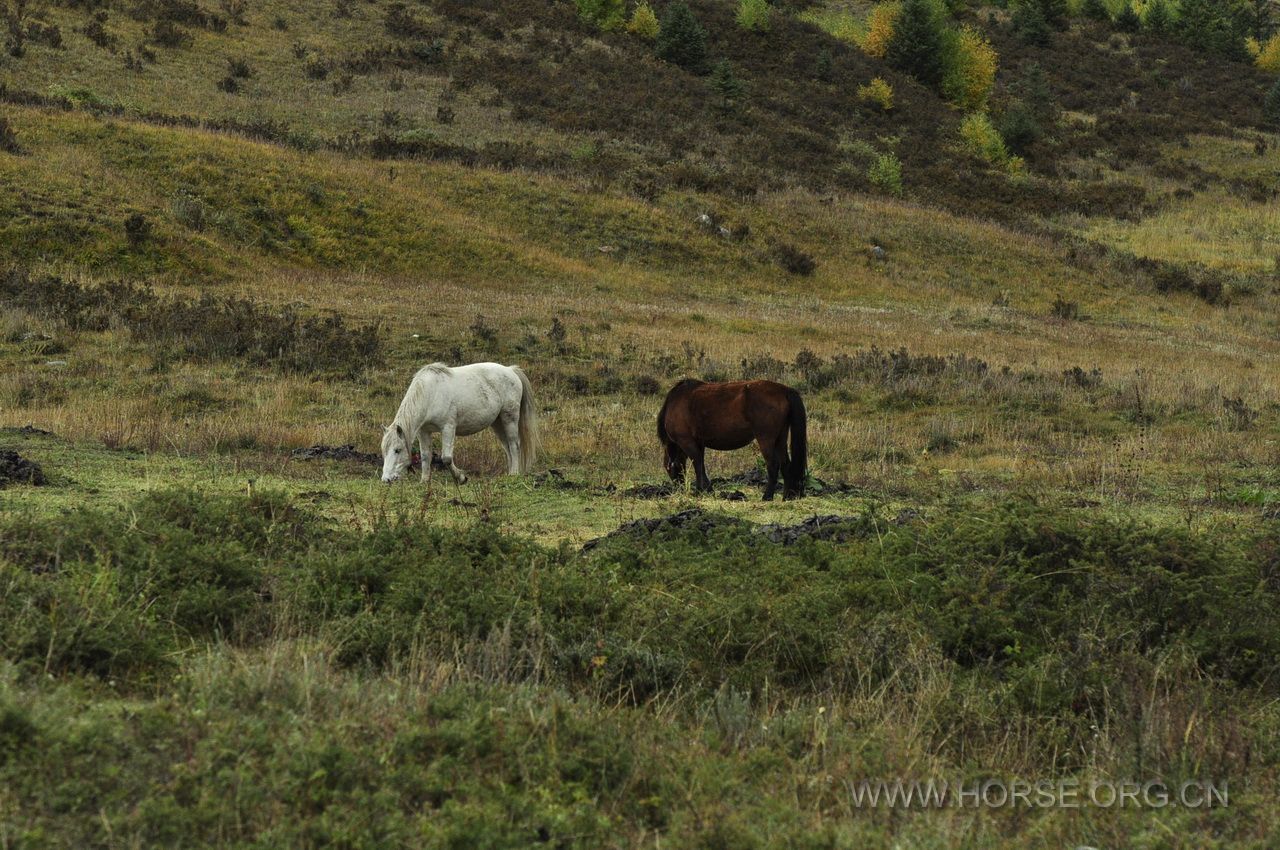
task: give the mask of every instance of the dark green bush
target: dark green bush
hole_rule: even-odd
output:
[[[381,359],[382,344],[379,329],[372,325],[349,327],[341,316],[335,313],[323,317],[303,316],[292,306],[274,310],[247,299],[206,295],[195,301],[159,294],[149,287],[120,282],[88,287],[50,274],[34,278],[23,270],[12,269],[0,277],[0,302],[59,322],[73,330],[100,331],[117,324],[127,328],[134,337],[195,360],[241,359],[254,364],[272,366],[286,372],[313,372],[334,371],[354,374]]]

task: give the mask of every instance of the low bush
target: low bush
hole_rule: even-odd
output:
[[[321,317],[301,315],[293,306],[275,310],[246,299],[205,295],[195,301],[158,294],[148,287],[125,283],[85,286],[51,275],[34,277],[21,270],[12,270],[0,277],[0,303],[58,322],[73,330],[101,331],[114,326],[126,328],[133,337],[171,353],[194,360],[238,359],[288,372],[332,372],[354,374],[381,361],[382,345],[379,328],[373,325],[351,327],[336,313]]]
[[[172,489],[148,495],[124,510],[76,510],[56,519],[6,518],[0,533],[0,583],[17,590],[0,596],[0,644],[7,657],[31,668],[143,677],[163,671],[168,653],[214,636],[249,645],[269,635],[279,613],[290,612],[290,629],[321,636],[344,664],[381,667],[423,650],[450,658],[459,645],[500,639],[509,648],[501,674],[516,680],[538,671],[566,686],[600,688],[636,701],[680,689],[812,688],[816,682],[840,692],[865,675],[895,675],[893,670],[851,669],[869,623],[889,615],[905,618],[955,664],[1025,677],[1053,658],[1079,664],[1066,687],[1039,696],[1043,710],[1065,713],[1084,694],[1104,705],[1097,678],[1131,655],[1189,652],[1206,673],[1243,686],[1272,687],[1280,674],[1280,588],[1259,580],[1256,533],[1235,529],[1206,532],[1020,502],[943,507],[935,518],[903,527],[870,513],[846,519],[840,543],[805,538],[785,546],[768,542],[747,521],[701,513],[638,525],[597,543],[586,553],[546,548],[482,522],[467,530],[437,528],[403,518],[366,531],[329,527],[275,495],[229,496]]]
[[[747,31],[766,32],[770,27],[770,18],[772,10],[768,0],[740,0],[735,18],[738,25]]]
[[[859,87],[857,93],[860,100],[874,104],[882,111],[887,112],[893,110],[894,98],[894,92],[892,86],[882,78],[876,77],[865,85]]]
[[[959,130],[962,141],[967,151],[993,165],[1015,173],[1022,169],[1022,161],[1017,157],[1010,154],[1002,137],[985,113],[972,113],[962,121]]]
[[[872,185],[892,195],[901,195],[904,189],[901,163],[896,155],[890,152],[886,152],[876,156],[868,169],[867,176]]]

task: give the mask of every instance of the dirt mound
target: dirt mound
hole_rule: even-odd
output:
[[[778,545],[790,545],[805,539],[825,540],[840,543],[865,537],[874,532],[874,518],[869,515],[852,516],[844,515],[814,515],[792,526],[779,523],[754,525],[745,520],[706,512],[698,507],[666,516],[637,520],[623,524],[605,536],[590,540],[583,544],[582,551],[591,551],[605,541],[619,537],[642,538],[669,529],[695,529],[705,534],[720,528],[750,528],[751,533]],[[889,522],[900,526],[915,521],[921,515],[913,509],[905,509]]]
[[[835,515],[815,515],[797,524],[790,526],[774,523],[759,526],[753,531],[763,536],[772,542],[783,545],[790,545],[806,538],[843,542],[865,536],[871,527],[865,517],[858,517]]]
[[[24,458],[15,451],[9,450],[0,450],[0,489],[11,483],[28,484],[35,486],[45,485],[47,481],[42,469],[38,463]]]
[[[303,460],[325,459],[332,460],[354,461],[369,464],[382,464],[382,457],[376,454],[357,451],[353,445],[337,446],[314,445],[310,447],[296,449],[291,452],[292,457]]]
[[[592,487],[587,483],[566,478],[562,470],[551,468],[544,472],[536,473],[531,477],[535,487],[544,487],[557,490],[578,491],[588,490]]]
[[[56,436],[54,433],[31,425],[26,425],[19,427],[7,427],[0,430],[11,433],[23,436],[45,436],[49,437]]]
[[[590,540],[583,544],[582,551],[589,551],[597,547],[604,541],[620,537],[631,537],[635,538],[649,536],[660,531],[676,529],[695,529],[705,534],[718,528],[733,527],[744,527],[750,525],[746,521],[726,516],[708,513],[700,508],[692,508],[668,516],[637,520],[623,524],[605,536]]]

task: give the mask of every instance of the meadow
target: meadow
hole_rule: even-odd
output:
[[[619,33],[584,35],[569,5],[289,4],[212,7],[152,63],[140,51],[181,4],[155,14],[104,3],[108,47],[98,45],[92,9],[52,4],[41,13],[65,38],[0,66],[8,149],[0,157],[0,447],[41,465],[43,484],[0,479],[0,846],[863,847],[1267,847],[1275,842],[1280,733],[1276,697],[1280,530],[1280,273],[1275,209],[1280,137],[1230,113],[1254,78],[1236,74],[1210,117],[1200,83],[1232,75],[1234,66],[1201,62],[1163,108],[1139,79],[1140,106],[1111,108],[1053,76],[1064,112],[1055,134],[1028,151],[1026,174],[1001,174],[918,128],[959,118],[906,76],[885,70],[902,99],[899,113],[842,112],[829,149],[802,146],[767,180],[751,133],[772,134],[793,110],[778,79],[796,69],[721,27],[713,37],[753,86],[756,130],[697,93],[672,98],[672,138],[648,112],[621,122],[606,104],[579,128],[488,61],[495,43],[531,75],[562,71],[521,51],[566,51],[563,65],[607,82],[635,48]],[[491,434],[460,439],[454,456],[471,481],[381,485],[375,461],[302,457],[314,445],[373,455],[414,369],[431,361],[519,363],[535,382],[544,447],[534,475],[509,479]],[[709,457],[716,491],[703,497],[667,483],[653,421],[666,389],[681,377],[779,379],[802,391],[809,409],[810,497],[763,504],[751,451]],[[1228,806],[867,810],[853,801],[857,781],[891,778],[1224,781]],[[835,105],[874,63],[837,38],[787,15],[769,37],[832,51],[837,83],[803,82]],[[1063,57],[1094,50],[1116,64],[1185,49],[1135,37],[1117,46],[1083,23],[1055,37]],[[900,153],[907,190],[879,191],[847,176],[869,146]],[[994,14],[990,27],[1015,79],[1027,61]],[[1134,149],[1130,138],[1160,107],[1171,125]],[[213,87],[239,57],[252,67],[233,92]],[[661,164],[679,132],[691,149],[678,166]]]

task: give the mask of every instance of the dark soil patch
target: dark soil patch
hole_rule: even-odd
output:
[[[542,487],[559,490],[572,491],[581,491],[593,489],[585,482],[573,480],[566,478],[562,470],[553,468],[540,473],[536,473],[531,477],[535,487]]]
[[[371,465],[381,465],[383,460],[380,454],[361,452],[355,449],[353,445],[335,446],[316,445],[309,447],[292,450],[291,457],[302,460],[311,460],[320,459],[342,461],[350,461]],[[432,451],[432,469],[447,469],[438,454]],[[409,469],[412,471],[420,469],[421,463],[420,454],[415,450]]]
[[[605,536],[587,541],[581,546],[584,552],[594,549],[604,541],[620,537],[643,538],[662,531],[693,529],[705,534],[721,528],[750,526],[746,521],[726,516],[708,513],[698,507],[663,517],[636,520],[622,525]]]
[[[15,451],[9,450],[0,450],[0,489],[12,483],[40,486],[47,483],[44,473],[39,464],[34,461],[24,458]]]
[[[361,452],[356,450],[353,445],[336,446],[314,445],[310,447],[296,449],[291,452],[291,457],[302,460],[313,460],[318,459],[348,461],[353,461],[366,464],[377,465],[382,463],[382,458],[379,454]]]

